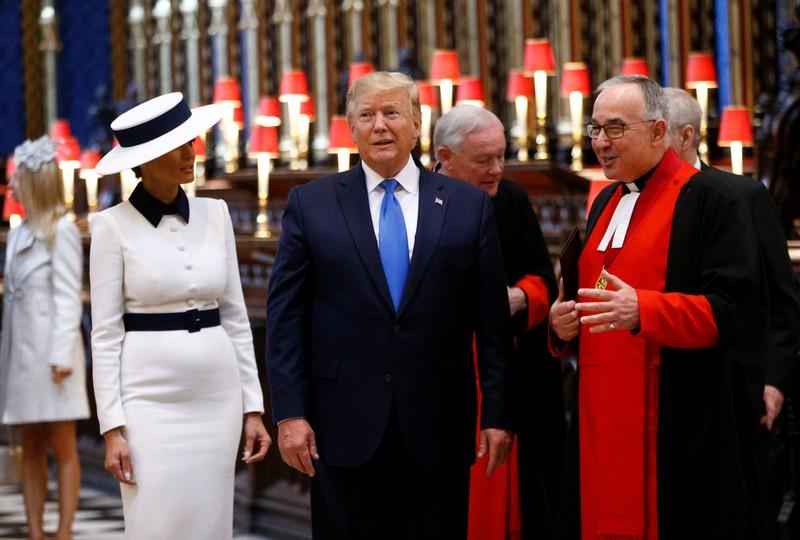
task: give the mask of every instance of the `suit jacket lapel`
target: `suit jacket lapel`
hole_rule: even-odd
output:
[[[390,294],[384,273],[370,212],[365,175],[362,167],[358,165],[342,176],[336,187],[337,196],[346,224],[367,272],[379,293],[390,309],[394,309]]]
[[[424,274],[438,241],[447,208],[448,201],[443,184],[438,176],[424,169],[420,169],[419,192],[419,204],[417,226],[413,252],[398,314],[402,313],[414,294]]]

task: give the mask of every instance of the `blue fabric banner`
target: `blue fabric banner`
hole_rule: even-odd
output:
[[[22,34],[20,2],[0,2],[0,36],[0,87],[4,96],[0,101],[0,160],[4,160],[7,155],[13,152],[13,149],[25,139],[25,118],[24,79],[22,61]]]
[[[58,54],[58,92],[59,96],[58,115],[68,119],[71,123],[73,134],[77,137],[82,148],[88,144],[95,126],[90,109],[101,101],[101,92],[110,92],[111,86],[109,2],[104,0],[57,0],[56,9],[59,19],[59,33],[63,48]]]
[[[715,16],[714,21],[715,27],[716,49],[715,56],[718,81],[719,85],[717,102],[719,107],[719,111],[723,110],[725,106],[730,105],[732,100],[732,87],[730,63],[731,59],[730,48],[729,10],[728,0],[715,0]]]

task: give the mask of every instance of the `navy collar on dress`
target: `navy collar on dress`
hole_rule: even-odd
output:
[[[156,198],[145,189],[143,183],[140,182],[133,191],[129,198],[130,203],[156,228],[164,215],[179,214],[185,221],[188,225],[190,211],[188,198],[180,186],[176,197],[171,203],[166,204]]]

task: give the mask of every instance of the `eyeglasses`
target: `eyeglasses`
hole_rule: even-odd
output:
[[[633,122],[629,124],[621,123],[609,123],[604,125],[594,124],[587,124],[586,129],[588,136],[593,139],[597,139],[600,135],[601,131],[604,131],[607,138],[612,139],[620,139],[625,133],[625,131],[631,129],[631,127],[638,124],[655,122],[657,119],[650,119],[641,121]]]

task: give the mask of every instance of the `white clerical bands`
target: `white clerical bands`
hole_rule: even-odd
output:
[[[629,192],[622,197],[614,212],[603,237],[598,247],[598,251],[605,252],[610,241],[612,248],[621,248],[623,244],[634,208],[640,194],[639,190],[635,183],[632,182],[627,184]],[[609,330],[616,330],[616,326],[614,322],[609,322]]]
[[[640,194],[635,182],[626,184],[630,192],[624,195],[620,200],[613,214],[603,237],[598,247],[598,251],[602,252],[606,251],[610,241],[612,248],[621,248],[623,244],[634,208]]]

